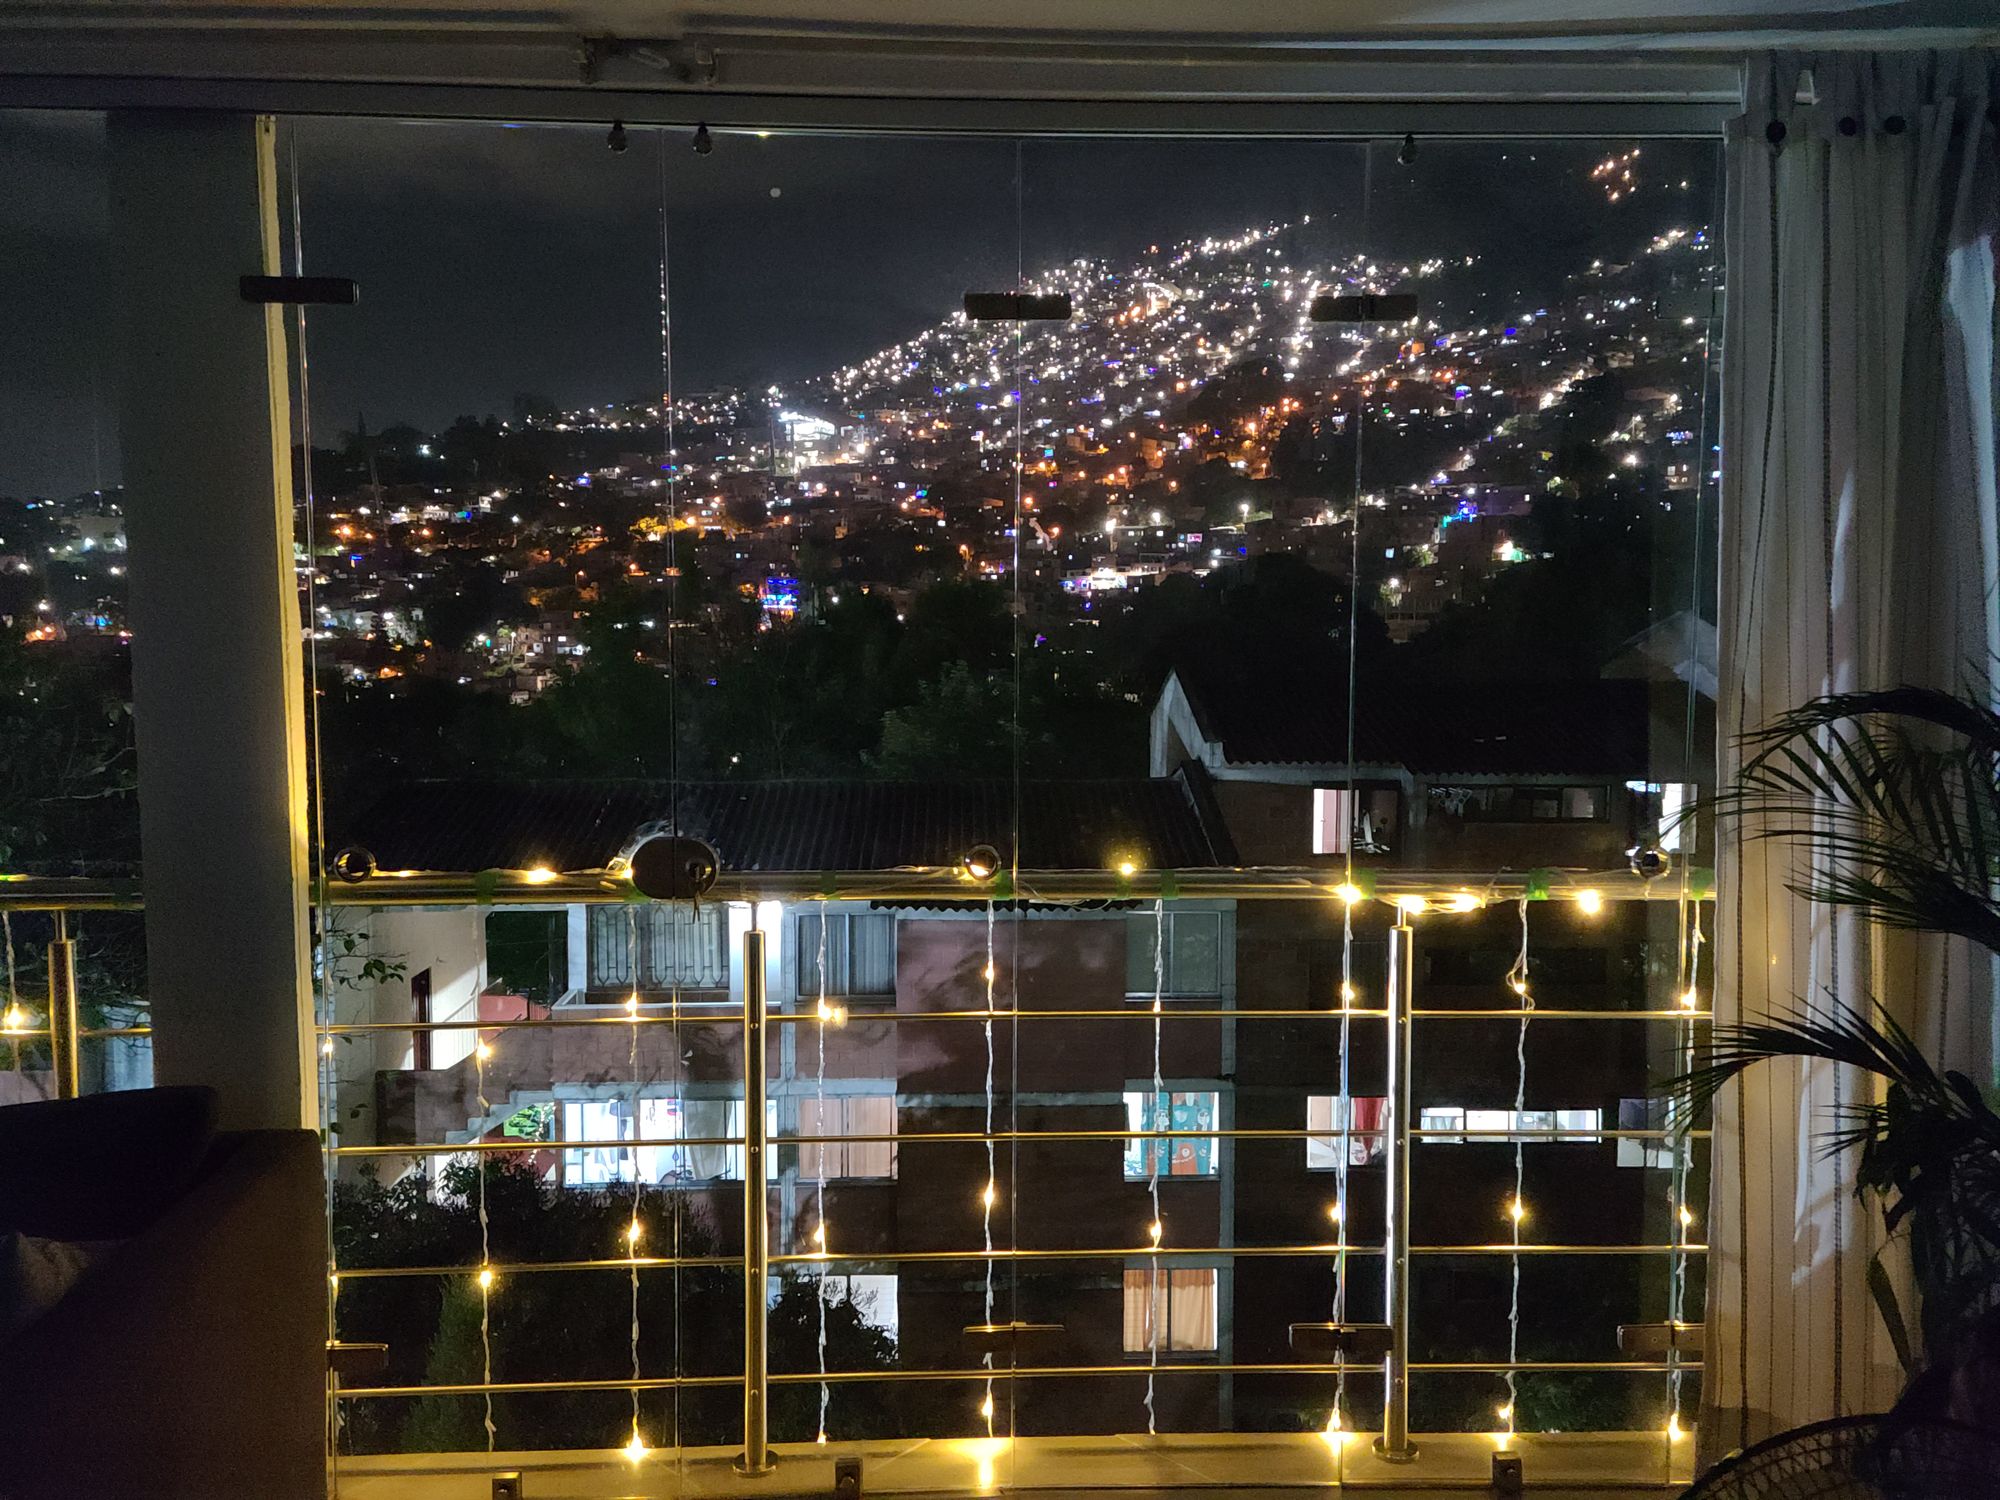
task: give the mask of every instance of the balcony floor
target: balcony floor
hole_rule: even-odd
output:
[[[630,1497],[685,1497],[714,1500],[831,1494],[834,1454],[862,1456],[865,1494],[968,1496],[1051,1491],[1116,1493],[1123,1500],[1197,1490],[1207,1499],[1346,1487],[1385,1497],[1415,1497],[1488,1489],[1494,1439],[1477,1433],[1419,1437],[1416,1463],[1390,1466],[1373,1457],[1366,1435],[1351,1440],[1340,1455],[1318,1436],[1199,1434],[1076,1438],[888,1440],[824,1448],[779,1444],[777,1470],[763,1479],[743,1479],[731,1467],[734,1451],[710,1448],[656,1453],[636,1468],[616,1452],[407,1455],[343,1459],[337,1492],[341,1500],[490,1500],[490,1474],[517,1469],[524,1473],[527,1500],[626,1500]],[[1579,1500],[1613,1491],[1675,1493],[1689,1478],[1692,1444],[1675,1442],[1670,1470],[1665,1436],[1655,1433],[1525,1435],[1516,1440],[1529,1492],[1556,1500]]]

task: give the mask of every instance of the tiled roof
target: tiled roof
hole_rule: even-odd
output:
[[[1649,703],[1653,685],[1638,681],[1400,683],[1392,680],[1364,681],[1355,697],[1354,758],[1357,765],[1403,767],[1417,774],[1642,776],[1648,767]],[[1176,671],[1205,736],[1220,743],[1230,765],[1281,764],[1344,765],[1348,758],[1347,683],[1344,669],[1287,663],[1235,664],[1225,671],[1183,666]]]
[[[970,847],[988,842],[1006,854],[1012,831],[1013,788],[1001,781],[917,782],[842,780],[682,783],[677,791],[666,782],[417,782],[394,787],[335,832],[330,848],[360,845],[384,868],[471,873],[491,868],[601,869],[630,847],[640,829],[670,823],[714,846],[726,869],[749,872],[862,871],[955,864]],[[1025,782],[1020,803],[1021,864],[1034,869],[1099,869],[1126,855],[1155,868],[1219,867],[1233,863],[1233,851],[1203,784],[1187,778]]]

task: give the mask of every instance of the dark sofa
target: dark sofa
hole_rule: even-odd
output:
[[[0,1233],[76,1242],[114,1242],[51,1310],[0,1341],[0,1500],[229,1500],[321,1497],[325,1494],[326,1268],[324,1186],[317,1138],[307,1130],[216,1132],[214,1096],[204,1089],[164,1088],[0,1108]]]

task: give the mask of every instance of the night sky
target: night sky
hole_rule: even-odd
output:
[[[287,124],[280,165],[296,158],[307,271],[358,279],[361,305],[313,310],[308,335],[316,443],[330,445],[364,413],[372,429],[401,419],[434,430],[461,413],[510,415],[517,392],[571,406],[645,398],[661,387],[659,292],[663,227],[671,288],[673,381],[679,389],[795,381],[873,352],[951,313],[967,288],[1007,286],[1014,274],[1080,254],[1130,255],[1151,244],[1313,216],[1294,241],[1302,253],[1331,252],[1364,239],[1364,146],[1346,142],[1016,141],[958,138],[716,135],[712,154],[695,155],[686,132],[632,127],[624,154],[606,149],[604,128],[307,120]],[[0,315],[0,494],[66,494],[118,481],[107,337],[105,168],[102,123],[92,116],[0,115],[0,258],[10,285]],[[1365,239],[1389,256],[1478,253],[1531,296],[1550,296],[1611,213],[1581,180],[1608,143],[1425,143],[1409,168],[1387,141],[1373,146]],[[1702,203],[1715,152],[1708,144],[1649,145],[1660,175],[1701,173],[1691,203]]]

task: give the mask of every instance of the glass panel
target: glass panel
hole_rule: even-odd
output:
[[[0,315],[0,700],[0,766],[0,865],[8,874],[131,879],[137,875],[139,839],[122,456],[118,436],[110,193],[105,117],[95,112],[0,111],[0,258],[8,289]],[[0,1105],[38,1099],[56,1091],[48,1033],[50,952],[63,937],[70,942],[82,1038],[77,1050],[79,1082],[86,1092],[146,1087],[153,1080],[150,1040],[126,1033],[148,1022],[144,922],[139,912],[69,912],[60,930],[49,912],[8,911],[0,949]]]
[[[635,131],[647,171],[571,132],[301,126],[306,240],[356,192],[360,165],[447,183],[486,158],[576,174],[590,221],[522,250],[579,331],[609,326],[572,281],[621,304],[597,375],[537,309],[507,383],[551,392],[478,422],[392,434],[378,417],[318,463],[313,542],[329,827],[364,826],[386,868],[459,868],[472,895],[438,907],[340,905],[328,919],[333,1019],[432,1028],[334,1037],[340,1145],[334,1158],[342,1333],[388,1335],[408,1384],[631,1374],[630,1297],[639,1282],[641,1378],[645,1440],[724,1449],[742,1436],[738,1372],[746,1158],[742,1014],[746,934],[766,934],[772,1436],[781,1441],[944,1438],[965,1444],[967,1486],[1020,1479],[1024,1438],[1228,1431],[1290,1435],[1381,1421],[1381,1384],[1306,1352],[1292,1325],[1385,1319],[1390,894],[1416,887],[1412,1331],[1421,1360],[1480,1366],[1419,1384],[1414,1426],[1662,1420],[1693,1399],[1688,1377],[1505,1376],[1512,1361],[1614,1358],[1615,1322],[1699,1316],[1702,1153],[1669,1142],[1655,1084],[1689,1054],[1705,829],[1659,825],[1711,778],[1702,656],[1710,639],[1707,315],[1672,311],[1707,297],[1709,146],[1645,146],[1658,191],[1611,203],[1589,176],[1610,145],[1429,143],[1407,164],[1391,144],[713,136],[709,154]],[[411,384],[447,334],[428,305],[312,344],[320,434]],[[485,348],[521,262],[496,255],[475,307],[438,266],[362,243],[366,214],[333,244],[394,306],[441,299]],[[620,858],[664,828],[712,842],[724,883],[701,903],[629,901]],[[631,1404],[504,1396],[500,1443],[618,1446],[631,1432]],[[356,1398],[352,1445],[486,1444],[480,1405],[373,1402]],[[965,292],[1067,294],[1068,318],[968,319]],[[1416,294],[1414,324],[1315,320],[1317,298]],[[665,308],[672,332],[665,382],[623,341]],[[575,1277],[588,1355],[567,1362],[548,1328]],[[1523,1255],[1518,1323],[1510,1242],[1619,1248],[1619,1255]],[[460,1266],[449,1291],[398,1289],[397,1267]],[[1626,853],[1658,841],[1672,870],[1642,891]],[[547,868],[546,894],[480,875]],[[453,351],[439,379],[479,390]]]

